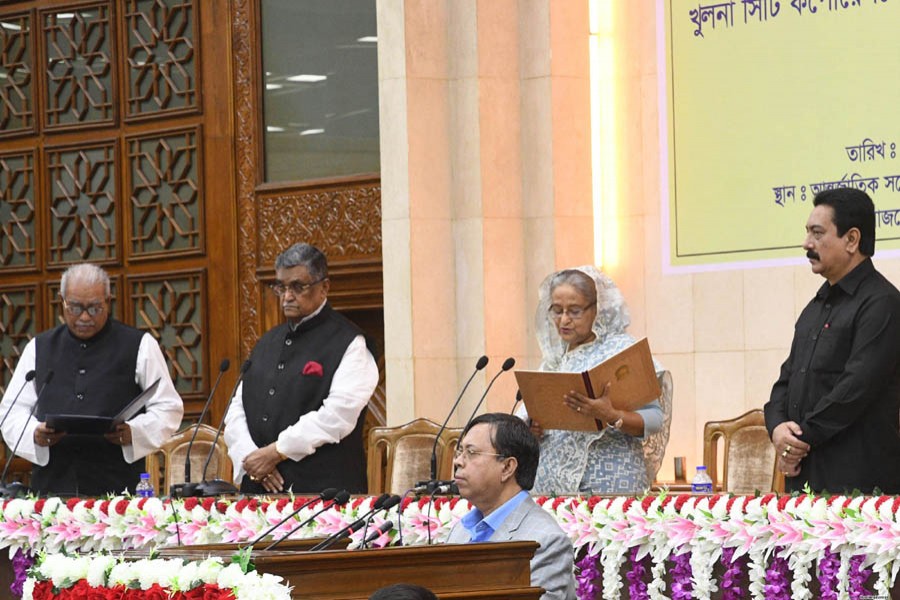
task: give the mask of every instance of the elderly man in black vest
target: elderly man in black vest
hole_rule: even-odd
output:
[[[145,468],[144,457],[160,447],[175,431],[183,418],[183,403],[175,389],[157,341],[149,334],[110,318],[110,283],[108,273],[95,265],[84,263],[69,267],[62,276],[60,290],[65,323],[38,335],[26,345],[0,406],[0,414],[6,414],[17,392],[21,393],[4,424],[2,434],[8,446],[13,447],[24,429],[17,453],[34,464],[31,482],[33,490],[42,494],[95,495],[133,490]],[[68,414],[113,417],[138,394],[158,380],[159,384],[142,412],[105,435],[77,435],[51,429],[44,421],[48,414]],[[30,414],[50,370],[54,374],[43,391],[38,409]],[[26,373],[35,370],[34,383],[26,383]]]
[[[275,262],[276,281],[271,288],[279,298],[287,321],[264,334],[251,353],[251,364],[232,400],[226,421],[225,437],[234,466],[234,479],[244,493],[280,492],[291,488],[295,492],[318,492],[327,487],[343,488],[353,493],[363,493],[368,489],[362,435],[366,406],[378,382],[378,371],[371,343],[357,326],[333,310],[327,300],[329,285],[326,257],[319,249],[307,244],[296,244],[279,255]]]

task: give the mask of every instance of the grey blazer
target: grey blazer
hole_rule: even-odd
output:
[[[540,545],[530,563],[532,585],[544,588],[545,592],[542,596],[542,600],[571,600],[576,599],[574,573],[574,552],[572,543],[552,516],[541,508],[529,497],[524,500],[503,522],[491,537],[489,541],[512,541],[529,540],[538,542]],[[469,533],[459,521],[452,529],[448,538],[448,543],[465,543],[469,541]]]

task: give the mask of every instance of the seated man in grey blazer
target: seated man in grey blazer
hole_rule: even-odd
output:
[[[573,564],[574,556],[573,545],[552,516],[533,502],[528,492],[533,485],[540,455],[539,444],[527,425],[519,418],[503,413],[486,413],[472,420],[463,432],[454,460],[455,480],[461,495],[475,507],[454,526],[449,535],[448,542],[455,543],[493,541],[532,540],[541,544],[531,561],[531,584],[545,589],[542,600],[567,600],[576,598]]]

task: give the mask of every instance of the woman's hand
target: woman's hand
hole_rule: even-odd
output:
[[[611,403],[609,397],[610,383],[607,383],[604,387],[603,391],[599,398],[591,398],[573,390],[568,393],[564,396],[564,402],[570,409],[606,423],[614,423],[624,416],[622,412],[614,408]]]
[[[531,431],[538,441],[542,439],[544,435],[544,431],[542,426],[536,421],[530,420],[529,426]]]

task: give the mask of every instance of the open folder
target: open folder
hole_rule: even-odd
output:
[[[114,430],[118,425],[130,419],[143,409],[149,399],[154,395],[161,379],[157,378],[154,382],[135,397],[116,415],[112,417],[106,416],[65,414],[48,414],[45,421],[48,427],[71,434],[94,435],[101,435]]]
[[[647,340],[644,338],[586,372],[552,372],[519,370],[514,373],[530,418],[539,423],[545,429],[558,429],[582,431],[596,431],[604,425],[590,417],[569,408],[564,402],[564,395],[573,390],[594,398],[602,394],[606,383],[610,383],[610,400],[616,409],[632,411],[645,405],[660,396],[660,389]]]

